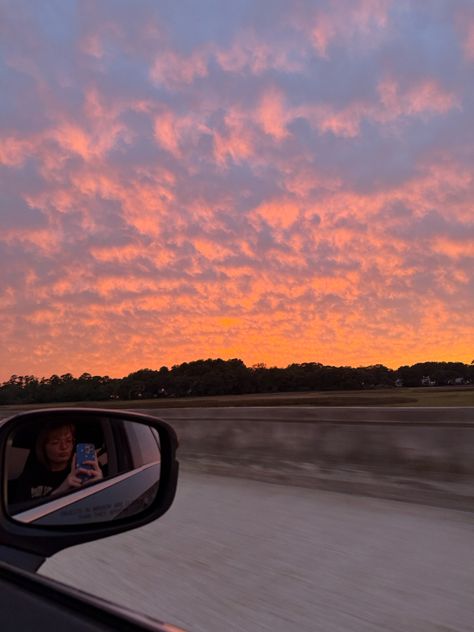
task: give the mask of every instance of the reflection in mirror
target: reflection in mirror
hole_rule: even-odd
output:
[[[124,419],[103,416],[91,417],[76,412],[52,419],[19,420],[8,437],[6,458],[7,510],[12,519],[20,522],[52,526],[107,522],[142,513],[156,498],[160,474],[160,448],[158,432],[152,427]]]

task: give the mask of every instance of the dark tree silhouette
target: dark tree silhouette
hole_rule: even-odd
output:
[[[239,359],[223,360],[219,358],[185,362],[170,368],[163,366],[158,370],[146,368],[136,371],[121,379],[115,379],[108,376],[95,376],[85,372],[76,379],[70,372],[59,376],[55,374],[40,379],[32,375],[13,375],[0,386],[0,404],[17,404],[59,402],[105,401],[112,399],[130,400],[169,397],[194,397],[214,395],[303,391],[389,388],[402,385],[409,387],[419,386],[424,382],[441,386],[470,384],[474,382],[474,361],[467,365],[460,362],[424,362],[392,370],[380,364],[355,368],[347,366],[326,366],[316,362],[291,364],[285,368],[269,367],[262,363],[248,367]]]

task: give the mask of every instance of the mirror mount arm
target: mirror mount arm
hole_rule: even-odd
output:
[[[45,561],[47,559],[43,556],[18,549],[6,546],[0,544],[0,561],[24,570],[32,572],[36,572]]]

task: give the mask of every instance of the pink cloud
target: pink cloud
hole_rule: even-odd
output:
[[[265,133],[271,135],[277,140],[281,140],[287,136],[288,132],[286,128],[287,112],[285,106],[283,93],[276,88],[272,87],[265,90],[261,98],[256,114],[257,119],[261,125]]]
[[[394,78],[385,78],[377,85],[382,107],[381,111],[375,114],[375,118],[379,118],[382,122],[387,121],[403,116],[413,116],[427,114],[442,114],[458,106],[458,99],[456,95],[446,90],[434,79],[422,79],[416,84],[403,89]]]
[[[29,155],[31,155],[35,143],[30,139],[21,139],[13,137],[0,138],[0,164],[8,166],[17,166],[22,164]]]
[[[316,52],[323,58],[328,57],[330,47],[333,43],[366,47],[375,47],[380,40],[381,34],[388,24],[389,9],[391,5],[390,0],[337,0],[333,2],[324,4],[312,11],[310,15],[305,12],[300,15],[296,14],[292,19],[299,27],[307,33]]]
[[[155,118],[154,129],[155,138],[162,147],[177,157],[180,155],[179,142],[178,119],[172,111],[166,111],[159,115]]]
[[[96,89],[88,89],[85,95],[84,112],[88,120],[88,125],[80,124],[70,119],[59,121],[55,128],[49,132],[48,136],[52,138],[67,152],[77,154],[86,161],[102,157],[110,151],[119,140],[131,141],[125,126],[118,121],[121,109],[120,105],[111,106],[102,101]]]
[[[225,126],[225,131],[214,131],[214,151],[215,159],[219,165],[223,165],[229,157],[238,162],[251,158],[255,152],[255,135],[249,123],[249,115],[239,108],[235,106],[228,108],[224,118]]]
[[[474,60],[474,11],[470,3],[458,9],[455,14],[455,25],[461,41],[461,44],[465,59],[469,62]]]
[[[104,47],[100,37],[98,33],[90,33],[83,37],[83,38],[79,45],[82,52],[95,58],[100,59],[104,56]]]
[[[196,51],[192,54],[188,56],[184,56],[172,50],[164,50],[157,55],[152,65],[150,72],[150,77],[153,82],[157,84],[162,84],[171,89],[177,88],[181,85],[190,85],[195,79],[204,77],[208,74],[207,65],[208,54],[204,51]]]
[[[270,69],[274,69],[287,72],[301,72],[304,68],[304,51],[290,43],[283,42],[276,48],[272,41],[266,42],[254,30],[250,28],[239,32],[230,46],[215,49],[214,56],[221,68],[226,72],[243,73],[249,72],[259,76]]]
[[[381,125],[395,121],[401,117],[424,117],[442,114],[459,107],[459,100],[456,94],[445,89],[435,80],[427,78],[420,80],[417,84],[403,88],[395,79],[385,78],[378,83],[378,91],[380,103],[356,100],[341,108],[337,108],[329,104],[305,105],[288,112],[286,116],[287,120],[300,116],[306,118],[315,129],[322,133],[331,133],[338,137],[353,138],[360,134],[360,127],[363,120],[369,120]]]
[[[464,48],[467,59],[471,61],[474,60],[474,18],[468,26],[467,25],[466,32],[464,42]]]
[[[160,108],[159,113],[154,116],[154,137],[158,144],[177,158],[182,158],[182,147],[191,147],[198,143],[199,139],[202,134],[209,134],[211,131],[203,120],[202,115],[198,112],[192,114],[178,115],[171,110],[166,108]]]
[[[330,105],[326,104],[321,104],[299,107],[294,112],[294,116],[300,116],[307,119],[313,128],[317,130],[321,133],[331,133],[337,136],[348,138],[356,137],[359,134],[360,124],[363,117],[368,114],[368,107],[361,103],[355,102],[341,109],[337,109]]]

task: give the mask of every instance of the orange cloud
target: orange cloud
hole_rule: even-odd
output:
[[[90,250],[91,255],[99,261],[104,262],[127,262],[135,260],[143,254],[143,249],[140,245],[129,244],[119,247],[118,246],[112,247],[108,246],[94,247]]]
[[[216,262],[232,255],[232,250],[229,248],[216,243],[209,239],[205,239],[199,238],[194,240],[193,244],[197,251],[204,256],[207,261]]]
[[[42,309],[34,312],[32,314],[25,317],[26,321],[33,325],[46,325],[50,326],[59,325],[61,321],[65,314],[60,313],[54,309]]]
[[[463,242],[455,241],[445,237],[436,237],[433,241],[432,247],[436,251],[447,256],[452,260],[463,258],[465,259],[474,258],[474,239],[469,241]],[[458,282],[467,283],[469,279],[466,275],[466,271],[462,270],[451,270],[450,272],[456,280]]]
[[[115,294],[124,292],[139,293],[146,291],[156,289],[157,283],[151,279],[141,278],[136,278],[132,276],[123,277],[121,276],[109,276],[103,275],[102,277],[94,282],[94,288],[101,296],[110,296]]]
[[[436,357],[467,360],[472,336],[472,244],[473,170],[469,133],[472,117],[468,62],[474,58],[470,12],[457,17],[455,8],[440,13],[421,2],[416,18],[441,39],[415,38],[412,10],[384,0],[340,0],[329,2],[265,5],[248,13],[237,3],[233,11],[214,14],[209,30],[174,24],[159,10],[117,8],[113,18],[99,7],[84,9],[79,35],[53,43],[39,23],[34,4],[4,29],[5,70],[11,89],[3,95],[0,158],[0,249],[5,259],[2,272],[0,347],[4,352],[3,371],[44,374],[65,371],[124,374],[139,368],[225,354],[253,362],[283,365],[310,359],[334,364],[383,362],[393,365]],[[459,46],[452,41],[453,24],[459,34]]]
[[[99,128],[91,133],[71,122],[65,122],[57,127],[52,134],[52,136],[62,148],[69,152],[77,154],[87,161],[93,158],[102,156],[108,152],[113,147],[124,130],[120,124],[110,125],[105,128]]]
[[[61,238],[58,232],[50,229],[13,229],[9,230],[5,230],[1,236],[1,241],[8,243],[15,243],[31,244],[47,254],[51,254],[59,249],[61,242]]]
[[[287,228],[293,224],[298,219],[300,212],[299,206],[292,201],[282,199],[284,200],[270,200],[260,205],[255,209],[254,213],[264,219],[270,224],[278,227]]]

